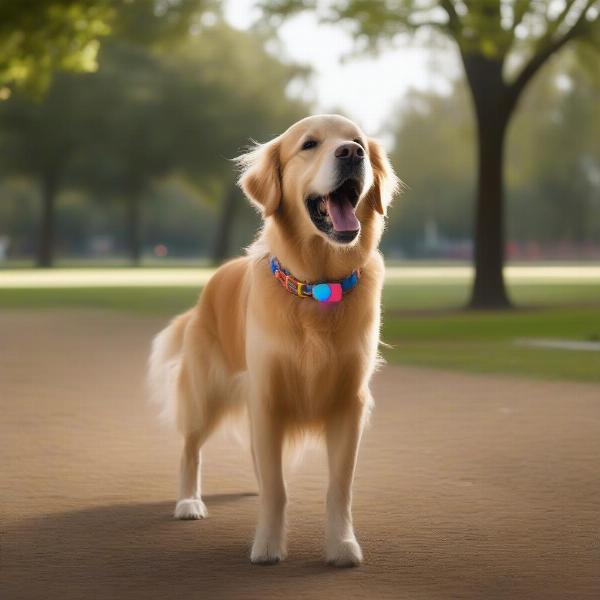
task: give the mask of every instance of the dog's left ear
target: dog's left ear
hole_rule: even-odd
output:
[[[278,208],[281,202],[282,189],[281,185],[280,162],[279,154],[280,150],[279,139],[276,138],[270,142],[257,146],[249,152],[235,159],[242,170],[238,183],[246,195],[254,204],[260,208],[264,217],[272,216]]]
[[[400,181],[394,172],[386,152],[380,144],[374,139],[368,139],[368,151],[374,178],[374,183],[368,195],[368,200],[376,211],[385,216],[388,207],[400,186]]]

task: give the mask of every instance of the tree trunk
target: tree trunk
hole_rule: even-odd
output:
[[[131,262],[134,266],[139,266],[141,259],[142,250],[141,213],[141,189],[136,186],[131,186],[127,198],[127,229],[129,253]]]
[[[492,122],[478,124],[478,174],[475,219],[474,259],[475,277],[469,306],[473,308],[510,308],[510,302],[507,295],[503,274],[505,237],[504,232],[504,196],[503,173],[505,133],[505,124]]]
[[[42,206],[41,219],[39,234],[39,242],[37,256],[37,266],[43,268],[48,268],[53,265],[54,255],[55,231],[55,210],[56,198],[58,187],[57,178],[52,174],[43,174],[40,182]]]
[[[507,308],[511,306],[506,290],[503,274],[504,254],[504,191],[503,172],[505,137],[510,114],[507,101],[507,94],[502,78],[502,62],[480,56],[463,57],[475,108],[477,127],[478,165],[475,213],[474,261],[475,275],[469,306],[477,309]]]
[[[222,205],[216,232],[213,249],[212,260],[214,264],[219,264],[225,260],[229,254],[236,211],[239,199],[239,192],[236,184],[231,184],[226,190]]]

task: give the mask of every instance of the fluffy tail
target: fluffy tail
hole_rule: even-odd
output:
[[[169,325],[154,338],[149,359],[146,382],[147,388],[147,394],[149,401],[160,409],[160,417],[164,421],[172,424],[176,422],[177,408],[177,382],[181,368],[183,339],[185,327],[189,319],[189,312],[174,318]]]

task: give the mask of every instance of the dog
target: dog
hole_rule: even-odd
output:
[[[285,522],[286,492],[282,455],[285,444],[307,433],[323,436],[327,448],[329,475],[326,512],[326,561],[338,567],[358,566],[363,557],[354,532],[351,511],[352,486],[361,435],[373,403],[369,382],[378,364],[381,295],[385,268],[378,246],[384,227],[385,215],[399,182],[381,145],[364,134],[353,122],[339,115],[317,115],[300,120],[282,134],[235,159],[241,171],[239,186],[264,217],[263,228],[245,255],[221,266],[208,282],[195,307],[176,318],[154,339],[149,364],[149,387],[167,412],[171,412],[183,439],[179,496],[174,513],[177,519],[202,519],[208,514],[201,497],[200,469],[202,444],[226,417],[244,413],[248,416],[253,460],[259,487],[258,522],[250,557],[253,563],[274,564],[286,557]]]

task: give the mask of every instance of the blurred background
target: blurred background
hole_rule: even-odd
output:
[[[410,338],[403,311],[417,311],[425,327],[433,310],[553,306],[559,312],[507,313],[488,335],[512,341],[506,352],[530,352],[511,343],[538,334],[597,343],[600,296],[600,92],[598,2],[587,0],[382,1],[238,0],[40,0],[36,2],[0,1],[0,302],[5,306],[114,306],[169,313],[191,303],[214,266],[244,250],[256,233],[260,221],[236,186],[232,159],[252,140],[266,141],[305,115],[337,111],[357,121],[368,134],[382,139],[406,188],[391,210],[382,246],[390,268],[384,332],[391,343]],[[418,330],[423,352],[394,350],[401,359],[432,362],[439,341]],[[542,321],[510,333],[504,320]],[[553,373],[553,368],[525,367],[517,360],[511,368]],[[476,347],[467,354],[476,362],[488,361]],[[460,326],[475,328],[480,338],[484,330],[471,318]],[[126,287],[145,287],[144,299]],[[30,271],[35,267],[56,267],[52,272]],[[552,355],[560,369],[562,351]],[[169,276],[154,270],[170,266]],[[545,362],[535,350],[532,362]],[[579,360],[570,352],[566,362]]]

